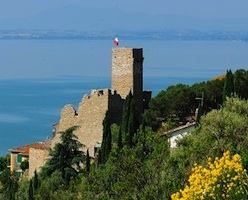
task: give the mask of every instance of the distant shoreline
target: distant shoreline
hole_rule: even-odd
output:
[[[248,41],[248,31],[199,31],[195,30],[175,29],[165,29],[167,30],[153,31],[121,31],[114,33],[124,40],[196,40],[209,40],[218,41],[216,40],[225,41]],[[83,31],[59,30],[0,30],[0,40],[112,40],[114,36],[113,37],[113,32],[103,31]]]

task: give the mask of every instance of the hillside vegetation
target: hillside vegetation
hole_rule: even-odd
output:
[[[143,123],[139,124],[136,119],[134,99],[131,93],[127,96],[123,110],[122,124],[118,125],[109,123],[107,111],[103,126],[103,140],[102,145],[95,159],[89,158],[89,154],[80,153],[80,147],[84,144],[79,144],[73,133],[75,126],[61,133],[62,143],[57,145],[51,153],[51,158],[39,174],[35,173],[34,178],[30,180],[24,179],[16,182],[15,174],[11,173],[3,166],[0,177],[2,199],[83,199],[150,199],[247,199],[248,183],[246,170],[248,169],[248,75],[247,71],[241,69],[233,73],[228,70],[224,79],[217,79],[195,84],[191,86],[180,84],[169,87],[152,99],[149,109],[145,112]],[[177,148],[171,149],[162,134],[164,129],[182,124],[194,119],[196,107],[201,111],[202,115],[193,131],[182,139],[177,142]],[[204,97],[203,102],[197,97]],[[8,162],[3,159],[3,163]]]

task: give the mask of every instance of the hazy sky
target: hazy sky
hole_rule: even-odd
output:
[[[33,28],[37,29],[42,28],[58,28],[67,29],[80,28],[79,20],[81,17],[82,24],[88,17],[91,23],[101,23],[101,20],[108,20],[117,24],[119,19],[124,24],[126,19],[122,19],[125,15],[130,28],[132,28],[131,24],[137,22],[130,20],[129,15],[136,17],[148,16],[155,18],[144,27],[152,28],[153,21],[159,21],[163,23],[163,16],[173,15],[174,16],[183,16],[206,19],[233,19],[248,18],[248,11],[247,13],[248,4],[248,0],[166,0],[156,0],[152,1],[144,0],[89,0],[85,1],[79,0],[24,0],[20,1],[12,0],[1,0],[0,7],[0,29],[29,28]],[[63,26],[58,25],[63,22],[64,22]],[[143,21],[141,22],[145,24],[147,22]],[[79,27],[75,27],[77,23]],[[100,25],[99,28],[103,28]]]
[[[248,0],[181,0],[155,0],[151,1],[145,0],[90,0],[85,1],[79,0],[24,0],[20,1],[12,0],[1,0],[0,13],[0,19],[23,17],[31,17],[35,15],[51,9],[57,8],[62,6],[73,5],[88,7],[93,7],[102,9],[107,8],[116,8],[130,12],[141,12],[157,14],[176,14],[193,16],[204,17],[248,17],[247,6],[248,8]]]
[[[227,30],[237,31],[242,30],[248,31],[247,20],[248,22],[248,0],[154,0],[152,1],[144,0],[44,0],[1,0],[0,5],[0,31],[5,30],[21,29],[28,30],[43,30],[50,29],[54,30],[111,31],[114,37],[116,32],[120,32],[123,30],[146,30],[151,31],[155,30],[172,29]],[[98,48],[93,45],[100,44],[89,40],[86,47],[85,41],[30,41],[0,40],[0,78],[32,77],[64,75],[72,74],[75,75],[84,75],[97,73],[101,76],[109,69],[111,62],[111,54],[112,42],[110,41],[105,43],[104,50],[98,52],[98,59],[94,59],[94,53],[103,47]],[[161,62],[161,67],[168,67],[179,66],[178,60],[173,58],[168,64]],[[214,66],[216,61],[207,59],[209,65]],[[164,54],[160,57],[151,59],[164,61]],[[139,47],[147,48],[139,41]],[[138,41],[132,41],[132,45],[136,46]],[[235,57],[229,62],[237,63]],[[126,41],[121,41],[122,46]],[[146,52],[145,57],[150,57]],[[203,55],[209,53],[204,51]],[[144,49],[147,53],[150,50]],[[241,55],[238,52],[235,56]],[[237,61],[244,59],[237,58]]]

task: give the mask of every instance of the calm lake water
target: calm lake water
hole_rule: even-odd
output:
[[[52,135],[52,125],[59,120],[60,111],[65,104],[72,104],[76,109],[84,94],[89,93],[91,89],[104,88],[110,88],[111,82],[110,78],[111,70],[111,55],[112,41],[98,40],[91,41],[79,40],[0,40],[0,151],[0,155],[4,155],[8,153],[8,149],[34,142],[41,141]],[[228,68],[234,70],[241,68],[248,69],[248,43],[235,41],[138,41],[126,40],[128,41],[120,41],[122,46],[133,47],[142,47],[144,55],[144,89],[148,89],[153,91],[153,95],[173,84],[180,83],[191,84],[202,81],[206,81],[217,75],[224,74]]]

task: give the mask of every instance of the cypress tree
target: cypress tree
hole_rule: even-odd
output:
[[[247,71],[243,69],[240,69],[236,71],[234,75],[234,91],[237,96],[242,99],[245,98],[243,99],[248,99],[248,73]]]
[[[128,135],[127,142],[131,148],[133,145],[133,140],[134,134],[136,130],[135,129],[135,116],[134,105],[134,101],[132,98],[130,108],[130,112],[129,112],[130,114],[128,124]]]
[[[122,135],[121,125],[119,128],[118,141],[118,148],[121,149],[123,148]]]
[[[122,130],[125,134],[126,133],[128,132],[128,128],[130,113],[130,108],[131,102],[133,98],[132,92],[130,91],[125,100],[124,103],[123,108],[122,121],[121,125],[122,123]]]
[[[127,141],[130,147],[132,147],[134,144],[134,140],[133,140],[136,133],[137,133],[137,129],[139,128],[139,122],[138,120],[136,108],[134,99],[132,99],[130,104],[130,108],[129,113],[130,113],[128,125],[128,137]]]
[[[33,185],[32,178],[29,183],[30,183],[29,186],[29,191],[28,195],[29,193],[28,198],[30,200],[34,200],[34,192],[33,188],[34,190]]]
[[[224,85],[223,94],[223,103],[226,99],[226,97],[229,97],[234,94],[234,76],[231,70],[227,70],[225,81]]]
[[[200,119],[203,113],[203,108],[201,104],[199,104],[198,109],[197,115],[196,118],[196,126],[198,126],[200,121]]]
[[[33,181],[34,194],[36,194],[37,189],[38,191],[39,185],[39,181],[37,172],[35,169]]]
[[[98,150],[97,163],[98,164],[102,164],[103,163],[102,156],[102,151],[100,147]]]
[[[90,160],[89,151],[87,148],[86,159],[86,173],[89,174],[90,172]]]
[[[131,91],[130,91],[125,100],[123,108],[122,122],[121,125],[121,133],[123,138],[124,144],[130,146],[131,148],[134,144],[134,142],[133,140],[134,136],[137,131],[139,125],[139,121],[137,117],[137,113],[134,99],[132,94]]]
[[[101,148],[101,163],[103,163],[104,164],[107,160],[108,156],[111,151],[112,147],[112,135],[110,125],[111,127],[109,112],[108,110],[105,115],[105,119],[103,121],[103,136]]]

